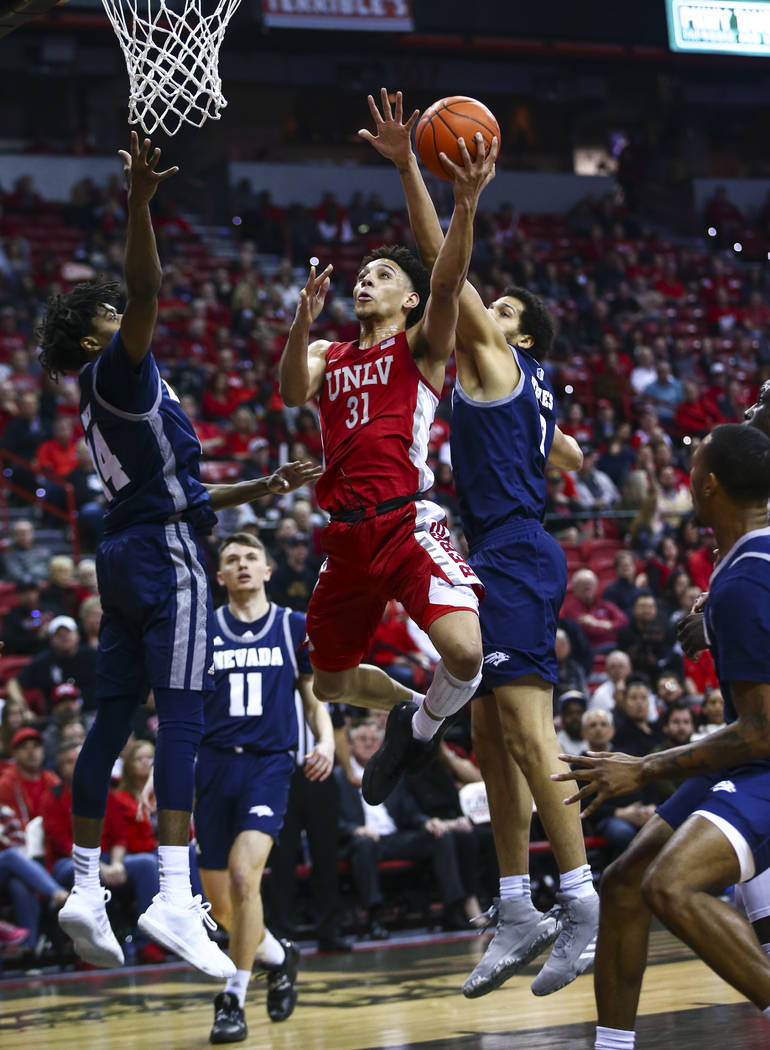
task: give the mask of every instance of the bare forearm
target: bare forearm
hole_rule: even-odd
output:
[[[279,364],[279,389],[282,400],[289,408],[305,404],[309,397],[310,377],[308,363],[309,326],[295,319],[291,327]]]
[[[473,222],[476,209],[475,202],[463,200],[456,202],[448,232],[439,250],[431,275],[431,295],[434,300],[446,301],[450,299],[458,299],[469,269],[473,244]]]
[[[643,783],[669,778],[685,778],[741,765],[770,755],[770,733],[765,720],[759,716],[749,719],[742,718],[696,742],[647,756],[643,759],[642,772]]]
[[[226,484],[208,484],[204,486],[208,492],[211,500],[212,509],[216,511],[249,503],[271,494],[272,490],[269,487],[269,477]]]
[[[411,229],[415,239],[419,254],[425,266],[429,269],[433,266],[441,248],[444,237],[433,202],[423,179],[416,157],[411,152],[408,166],[398,168],[406,200]]]
[[[334,732],[330,715],[322,703],[318,702],[310,706],[306,716],[308,724],[317,742],[334,750],[335,742]]]
[[[148,204],[132,206],[129,199],[127,228],[124,261],[124,271],[128,298],[141,298],[156,295],[160,289],[162,280],[162,271]]]

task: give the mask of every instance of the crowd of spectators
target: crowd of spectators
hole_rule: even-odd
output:
[[[676,641],[675,625],[708,583],[715,555],[712,536],[694,521],[687,482],[691,452],[716,423],[741,419],[770,372],[770,285],[765,270],[707,244],[668,241],[649,231],[613,197],[582,202],[565,215],[518,216],[510,206],[479,213],[471,276],[488,302],[514,282],[546,298],[556,320],[555,346],[544,364],[559,399],[561,428],[581,442],[585,463],[575,474],[548,468],[546,525],[565,547],[570,580],[557,639],[559,670],[553,713],[565,753],[614,748],[638,755],[680,742],[722,724],[723,710],[710,655],[689,661]],[[35,330],[46,297],[97,271],[120,278],[125,210],[118,180],[101,189],[84,179],[65,207],[40,201],[29,178],[0,197],[0,452],[12,453],[2,472],[16,487],[6,500],[16,516],[0,550],[0,592],[4,667],[0,665],[0,765],[0,885],[0,902],[33,945],[40,920],[17,904],[19,876],[4,875],[3,858],[34,819],[58,808],[60,826],[72,764],[93,713],[94,656],[100,615],[93,560],[53,552],[36,540],[36,530],[57,528],[62,545],[76,528],[82,553],[91,554],[99,539],[103,495],[80,430],[76,378],[53,383],[37,366]],[[295,263],[313,254],[335,263],[334,285],[313,334],[330,339],[356,338],[357,326],[348,301],[350,275],[371,245],[409,239],[405,216],[360,193],[344,206],[327,193],[317,207],[279,208],[242,185],[238,204],[245,233],[219,258],[168,203],[155,215],[164,273],[154,347],[162,373],[179,395],[202,443],[204,481],[259,477],[289,459],[322,458],[318,417],[314,408],[285,409],[278,394],[276,366],[305,276]],[[445,926],[462,925],[491,895],[495,874],[487,822],[473,823],[462,811],[459,788],[478,781],[467,722],[453,728],[443,753],[440,785],[407,786],[413,795],[373,817],[360,809],[356,769],[381,736],[381,726],[357,708],[346,713],[351,753],[338,770],[344,817],[340,827],[340,857],[347,858],[363,928],[382,936],[384,909],[377,864],[392,857],[421,858],[433,865]],[[305,611],[320,566],[323,516],[310,489],[220,513],[217,533],[208,539],[212,567],[218,539],[237,530],[252,531],[263,539],[275,566],[268,593],[279,604]],[[104,881],[141,901],[152,887],[146,863],[126,858],[153,855],[152,826],[134,842],[136,781],[127,767],[147,761],[156,726],[150,704],[139,713],[105,849]],[[397,603],[389,603],[370,658],[412,688],[424,689],[435,665],[435,650]],[[604,805],[587,829],[605,836],[607,859],[623,848],[664,797],[659,789]],[[448,445],[451,364],[428,448],[436,479],[432,495],[442,506],[462,548]],[[63,825],[38,853],[55,883],[26,890],[27,896],[54,906],[67,886]],[[74,496],[78,522],[67,521],[67,486]]]

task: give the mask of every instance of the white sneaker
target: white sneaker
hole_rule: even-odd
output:
[[[103,898],[99,899],[82,892],[75,886],[58,914],[58,921],[61,928],[73,940],[75,951],[87,963],[103,968],[113,968],[124,965],[124,954],[112,930],[107,916],[105,904],[111,899],[111,892],[105,888]]]
[[[210,906],[208,902],[203,905],[201,895],[196,896],[187,904],[180,906],[167,902],[158,894],[144,913],[139,917],[137,925],[141,931],[165,948],[179,956],[207,975],[218,978],[229,978],[236,974],[236,966],[208,936],[204,927],[216,930],[216,924],[209,914]]]

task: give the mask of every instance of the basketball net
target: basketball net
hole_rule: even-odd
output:
[[[151,134],[159,127],[169,136],[176,134],[184,122],[199,127],[208,119],[219,119],[227,102],[222,92],[218,68],[219,52],[228,24],[241,0],[217,0],[216,10],[205,16],[201,9],[202,0],[183,0],[183,11],[171,10],[166,0],[103,0],[103,5],[118,38],[125,60],[129,78],[129,124],[139,124],[146,134]]]

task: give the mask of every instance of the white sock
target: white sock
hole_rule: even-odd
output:
[[[251,970],[238,969],[233,977],[228,978],[224,991],[236,995],[239,1005],[243,1009],[245,1002],[247,988],[251,975]]]
[[[461,681],[450,674],[441,660],[435,668],[433,680],[412,721],[413,736],[423,741],[432,739],[445,718],[459,711],[475,693],[481,680],[481,666],[472,681]],[[427,704],[430,715],[425,710]]]
[[[499,895],[501,900],[516,899],[524,897],[531,897],[531,887],[529,874],[519,875],[501,877],[499,881]]]
[[[596,1040],[594,1046],[594,1050],[634,1050],[635,1044],[635,1031],[621,1030],[597,1026],[596,1033]]]
[[[283,946],[272,934],[266,927],[265,929],[265,935],[263,940],[257,948],[256,953],[256,957],[261,961],[269,965],[280,965],[285,959],[285,951]]]
[[[159,876],[160,897],[165,901],[174,905],[183,906],[192,900],[189,864],[189,848],[184,846],[159,845],[158,850]]]
[[[100,863],[101,851],[100,847],[89,848],[72,845],[72,856],[74,867],[74,886],[80,892],[103,900],[103,889],[100,883]]]
[[[583,898],[588,897],[595,893],[590,865],[585,864],[570,871],[560,874],[560,892],[571,898]]]

